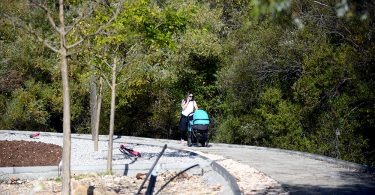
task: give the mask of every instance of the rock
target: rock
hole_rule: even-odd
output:
[[[104,178],[104,179],[108,180],[106,179],[112,179],[114,177],[111,175],[105,175]]]
[[[32,191],[37,192],[41,191],[45,189],[45,185],[41,182],[39,181],[35,183],[33,187]]]
[[[10,176],[9,178],[9,182],[7,183],[15,184],[18,180],[19,179],[15,176]]]
[[[52,192],[56,193],[61,192],[62,188],[62,185],[53,185],[52,188]]]
[[[189,179],[190,178],[189,175],[185,172],[184,172],[177,177],[179,179]]]
[[[77,181],[76,182],[74,178],[71,178],[71,187],[72,189],[76,188],[79,184]]]
[[[95,188],[93,191],[93,194],[96,195],[105,195],[105,191],[102,189]]]
[[[119,185],[121,181],[121,178],[117,177],[116,176],[113,180],[113,182],[115,185]]]
[[[112,191],[108,191],[101,188],[99,189],[95,188],[93,191],[93,194],[96,195],[117,195],[117,193],[111,190]],[[85,195],[88,194],[87,191]]]
[[[146,173],[137,173],[136,176],[137,179],[141,180],[146,178]]]
[[[87,195],[88,190],[88,186],[79,184],[75,186],[72,190],[72,194],[77,195]]]
[[[220,191],[221,185],[219,184],[217,184],[210,187],[210,189],[214,191]]]

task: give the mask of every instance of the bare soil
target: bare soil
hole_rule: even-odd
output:
[[[52,144],[48,144],[40,142],[20,141],[0,141],[0,167],[11,167],[34,166],[45,166],[58,165],[61,159],[62,155],[62,147]]]

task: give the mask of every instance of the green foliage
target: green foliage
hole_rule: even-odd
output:
[[[279,12],[277,17],[267,17],[263,15],[259,18],[243,17],[241,28],[235,29],[228,37],[225,51],[228,58],[224,62],[224,67],[219,73],[219,91],[223,91],[224,95],[219,108],[223,114],[219,117],[222,121],[219,125],[216,140],[232,143],[241,143],[306,151],[371,165],[373,146],[373,123],[368,120],[370,106],[374,96],[369,87],[374,85],[373,79],[368,75],[374,75],[373,70],[366,65],[374,56],[364,51],[373,47],[364,42],[360,41],[366,34],[361,30],[366,29],[373,35],[366,20],[360,21],[354,17],[350,20],[335,18],[336,13],[329,10],[319,9],[318,13],[332,17],[317,24],[314,18],[316,3],[306,3],[306,11],[297,13],[304,21],[303,29],[299,29],[281,20],[282,12],[289,12],[289,6]],[[343,23],[355,34],[350,35],[345,33],[344,38],[328,33],[335,30],[346,32],[340,27],[329,26],[330,22]],[[264,6],[268,9],[276,9],[268,3],[264,1],[257,5],[259,9]],[[244,134],[240,133],[244,126],[253,127]],[[273,11],[269,10],[258,10],[265,14]],[[251,123],[243,118],[252,118]],[[359,110],[368,110],[363,112]]]
[[[6,108],[6,112],[4,120],[6,124],[17,124],[13,128],[25,129],[30,129],[34,127],[43,126],[47,125],[47,121],[49,117],[48,108],[46,102],[50,102],[50,98],[53,98],[52,90],[47,86],[37,82],[30,80],[25,83],[25,88],[20,88],[12,92],[11,102],[9,101]]]
[[[253,10],[252,11],[255,16],[259,16],[261,14],[276,13],[284,11],[289,10],[290,6],[291,6],[292,0],[256,0],[252,1],[253,6]]]
[[[255,109],[255,114],[260,117],[262,122],[260,123],[265,135],[268,137],[265,139],[271,141],[270,146],[273,147],[289,149],[296,150],[305,150],[307,149],[306,145],[309,145],[309,140],[307,139],[302,127],[301,120],[300,108],[296,105],[282,98],[281,91],[278,89],[273,88],[269,88],[262,93],[260,97],[260,104],[259,108]]]
[[[58,183],[62,182],[62,178],[59,176],[56,177],[52,180]]]
[[[266,145],[268,144],[265,134],[261,129],[259,124],[260,118],[249,115],[242,115],[241,117],[231,118],[227,118],[221,122],[217,132],[215,135],[214,139],[220,142],[231,143],[241,144]]]
[[[363,95],[367,96],[367,90],[361,91],[357,91],[364,86],[366,81],[362,81],[357,78],[357,73],[354,66],[353,55],[355,52],[349,47],[344,45],[335,49],[324,43],[320,43],[318,48],[314,49],[314,52],[306,56],[304,66],[304,74],[294,86],[296,98],[301,101],[304,109],[304,113],[309,117],[306,126],[314,131],[312,136],[318,152],[326,155],[353,161],[366,162],[366,159],[360,154],[369,147],[368,140],[360,134],[358,136],[358,130],[361,129],[360,118],[356,110],[362,107],[362,101]]]

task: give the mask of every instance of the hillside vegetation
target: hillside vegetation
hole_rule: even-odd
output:
[[[312,1],[292,0],[258,1],[232,0],[134,0],[124,1],[115,20],[92,37],[93,30],[106,23],[117,1],[109,0],[97,0],[92,14],[78,22],[67,41],[73,43],[80,37],[88,38],[70,52],[68,57],[71,98],[71,121],[72,132],[91,133],[90,96],[93,92],[91,86],[99,93],[99,77],[103,78],[103,99],[100,118],[100,134],[108,134],[111,102],[111,90],[106,81],[111,81],[111,64],[116,61],[123,67],[117,73],[116,99],[115,134],[174,139],[178,137],[177,125],[180,113],[180,103],[188,91],[193,92],[200,108],[206,110],[211,118],[211,141],[281,148],[316,153],[354,162],[375,166],[375,85],[375,5],[373,1],[329,0]],[[0,8],[0,129],[11,129],[62,132],[62,94],[59,57],[45,46],[37,38],[54,40],[54,31],[44,10],[35,6],[28,0],[1,0]],[[68,0],[66,4],[66,21],[74,24],[78,15],[85,13],[85,0]],[[51,0],[41,1],[49,10],[57,11],[59,7]],[[37,35],[21,27],[23,23],[37,30]],[[55,19],[59,16],[53,12],[50,16]]]

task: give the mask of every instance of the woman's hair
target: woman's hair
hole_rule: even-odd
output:
[[[189,90],[185,98],[185,101],[187,101],[190,94],[192,94],[191,90],[190,92]]]

